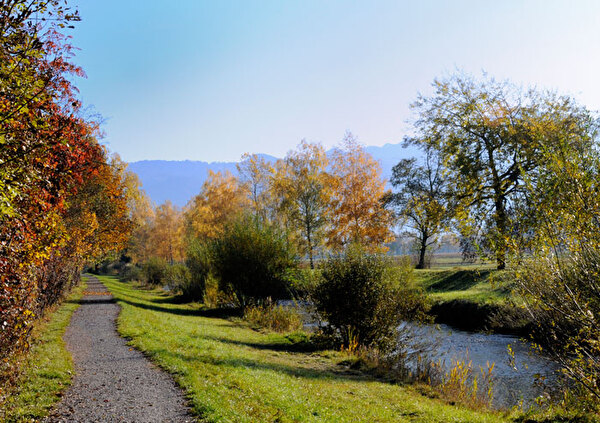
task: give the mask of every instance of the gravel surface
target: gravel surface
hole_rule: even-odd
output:
[[[138,351],[128,346],[125,340],[117,334],[115,322],[120,309],[102,283],[96,277],[90,277],[80,306],[74,313],[64,337],[68,348],[74,359],[76,373],[72,385],[66,392],[61,401],[45,421],[50,422],[189,422],[193,421],[189,414],[184,396],[169,376],[154,365]]]

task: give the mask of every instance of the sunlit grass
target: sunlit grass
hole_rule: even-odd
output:
[[[369,422],[408,421],[431,422],[490,422],[503,421],[503,414],[472,410],[448,404],[421,394],[418,388],[387,383],[337,365],[343,357],[339,352],[329,351],[309,354],[294,351],[294,345],[285,335],[255,331],[242,322],[202,316],[201,306],[194,304],[174,304],[169,296],[158,291],[138,290],[111,277],[101,277],[122,307],[118,322],[119,333],[131,339],[132,345],[146,353],[161,366],[171,373],[186,392],[194,412],[202,421],[219,422],[285,422],[290,421]],[[431,394],[432,390],[422,390]]]
[[[71,356],[68,352],[62,337],[70,321],[71,315],[79,305],[78,301],[81,297],[86,283],[82,282],[58,308],[47,313],[46,317],[37,323],[31,341],[31,348],[23,365],[15,388],[10,397],[4,406],[4,417],[0,412],[0,420],[8,422],[29,422],[38,421],[48,414],[53,405],[60,400],[60,393],[70,385],[73,372],[73,364]]]
[[[443,302],[458,299],[472,301],[478,303],[502,303],[511,297],[511,282],[502,278],[503,274],[486,265],[478,267],[461,267],[415,270],[415,282],[426,291],[434,302]]]

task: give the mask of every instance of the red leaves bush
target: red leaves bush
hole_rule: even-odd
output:
[[[99,258],[111,249],[120,249],[131,227],[127,210],[127,195],[123,180],[123,166],[109,159],[105,150],[96,140],[97,125],[82,116],[75,88],[70,81],[71,76],[83,76],[82,70],[71,63],[72,49],[66,36],[60,32],[70,21],[78,20],[77,14],[69,9],[63,1],[10,0],[0,2],[0,403],[3,395],[2,388],[12,377],[20,356],[28,347],[28,340],[33,321],[60,298],[78,279],[79,272],[86,261]]]

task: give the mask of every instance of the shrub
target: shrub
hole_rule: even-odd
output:
[[[167,263],[163,258],[152,257],[142,266],[143,282],[151,286],[158,286],[162,284],[166,275]]]
[[[423,318],[426,310],[425,297],[410,286],[410,264],[406,263],[397,270],[389,266],[387,259],[383,255],[366,253],[359,246],[352,246],[343,254],[331,256],[324,264],[321,274],[321,280],[313,291],[311,296],[317,312],[323,320],[327,322],[326,330],[338,339],[347,348],[354,346],[363,346],[374,347],[387,352],[397,344],[397,329],[401,322],[406,319]]]
[[[272,304],[267,304],[259,306],[251,306],[246,308],[244,312],[244,319],[254,325],[279,332],[292,332],[302,329],[302,321],[298,312],[292,308],[286,308]]]
[[[129,264],[123,268],[120,277],[121,280],[125,282],[136,281],[140,282],[144,280],[143,270],[140,266],[136,265]]]
[[[188,268],[183,264],[174,264],[167,267],[165,272],[164,281],[165,284],[171,291],[176,292],[180,291],[183,292],[185,288],[189,285],[190,281],[190,272]]]
[[[186,255],[186,265],[189,270],[189,278],[186,284],[180,287],[184,298],[193,301],[203,301],[207,286],[207,282],[211,275],[211,253],[210,246],[195,239],[188,247]]]
[[[572,395],[576,395],[578,404],[590,407],[596,411],[600,408],[600,329],[600,281],[600,247],[588,245],[582,245],[580,250],[561,257],[549,255],[545,257],[538,256],[523,262],[514,272],[517,288],[534,323],[533,337],[541,346],[541,350],[559,364],[563,374],[576,383],[566,383],[565,387]]]
[[[268,298],[277,299],[284,298],[289,296],[290,275],[297,266],[296,259],[283,233],[270,226],[251,219],[246,218],[235,221],[227,227],[223,235],[213,243],[213,268],[218,279],[220,289],[225,292],[232,292],[242,307],[252,304],[259,304]]]

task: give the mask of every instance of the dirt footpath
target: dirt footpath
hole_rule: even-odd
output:
[[[138,351],[128,346],[123,338],[119,337],[116,331],[116,319],[120,309],[102,283],[96,277],[89,277],[87,284],[87,288],[80,306],[74,313],[64,337],[68,348],[74,359],[76,373],[72,385],[64,395],[61,401],[45,421],[50,422],[189,422],[193,421],[186,406],[185,398],[170,376],[151,363]]]

